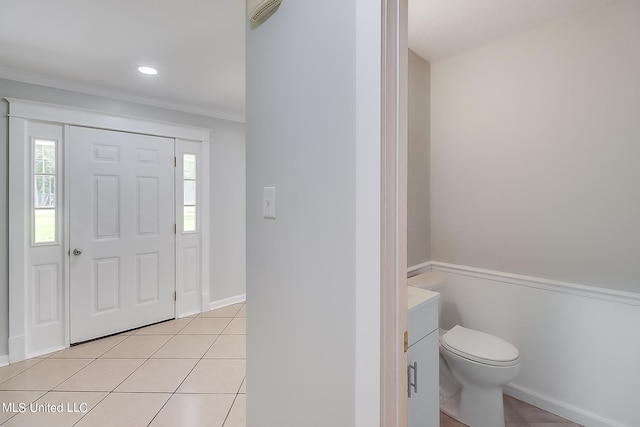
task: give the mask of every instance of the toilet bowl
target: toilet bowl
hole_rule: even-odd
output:
[[[440,329],[440,409],[449,416],[472,427],[504,427],[503,387],[517,376],[520,365],[519,353],[516,347],[502,339],[486,333],[456,325],[449,330]],[[445,276],[434,271],[409,278],[409,285],[439,292],[444,287]],[[442,315],[442,306],[440,306],[440,318]]]
[[[449,331],[440,336],[440,378],[446,378],[447,383],[441,385],[441,409],[447,414],[464,423],[473,427],[504,427],[503,386],[517,377],[520,365],[518,350],[508,342],[488,334],[457,325]],[[455,383],[451,385],[451,377],[459,384],[456,391]]]

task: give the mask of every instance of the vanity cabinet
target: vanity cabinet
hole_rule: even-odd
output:
[[[439,294],[434,292],[417,288],[408,287],[408,365],[407,369],[408,387],[408,417],[409,427],[439,427],[439,342],[438,319],[438,306]]]

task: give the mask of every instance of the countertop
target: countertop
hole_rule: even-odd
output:
[[[408,290],[407,292],[408,296],[408,310],[410,311],[417,306],[427,301],[432,300],[436,303],[439,297],[439,293],[411,286],[407,286]]]

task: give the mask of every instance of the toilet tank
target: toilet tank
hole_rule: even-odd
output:
[[[439,272],[432,271],[432,272],[423,273],[409,278],[408,281],[408,285],[411,286],[428,290],[441,293],[445,283],[445,275]]]

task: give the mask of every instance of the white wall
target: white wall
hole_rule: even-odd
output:
[[[430,249],[430,160],[429,156],[430,140],[430,64],[410,49],[408,57],[408,175],[408,219],[408,262],[409,266],[421,264],[431,260]]]
[[[431,203],[432,259],[447,262],[615,289],[640,292],[640,155],[640,12],[640,2],[621,0],[604,7],[443,60],[432,63]]]
[[[215,126],[211,134],[211,202],[210,206],[212,230],[211,235],[211,255],[210,273],[212,302],[223,302],[245,294],[246,272],[246,222],[245,217],[246,209],[245,178],[245,124],[228,122],[223,126]]]
[[[247,379],[247,426],[274,427],[278,426],[335,427],[371,426],[379,424],[379,294],[380,252],[374,243],[363,251],[373,255],[371,263],[361,262],[364,242],[380,242],[380,179],[380,3],[356,0],[330,0],[319,2],[302,0],[283,2],[276,13],[262,25],[247,29],[247,304]],[[263,187],[276,186],[276,220],[263,219]],[[366,331],[362,326],[363,313],[374,313]],[[371,392],[374,398],[364,407]],[[372,281],[364,284],[364,275]]]
[[[212,169],[211,174],[211,212],[213,217],[211,223],[211,298],[227,298],[231,296],[242,296],[245,292],[244,268],[245,246],[244,235],[244,125],[239,123],[111,99],[4,79],[0,79],[0,256],[0,355],[7,354],[8,324],[8,158],[8,104],[3,97],[13,97],[127,115],[212,129],[211,136]],[[220,270],[218,260],[213,256],[224,256],[225,266]],[[233,215],[220,212],[220,206],[226,206]],[[224,165],[215,169],[213,165]]]

